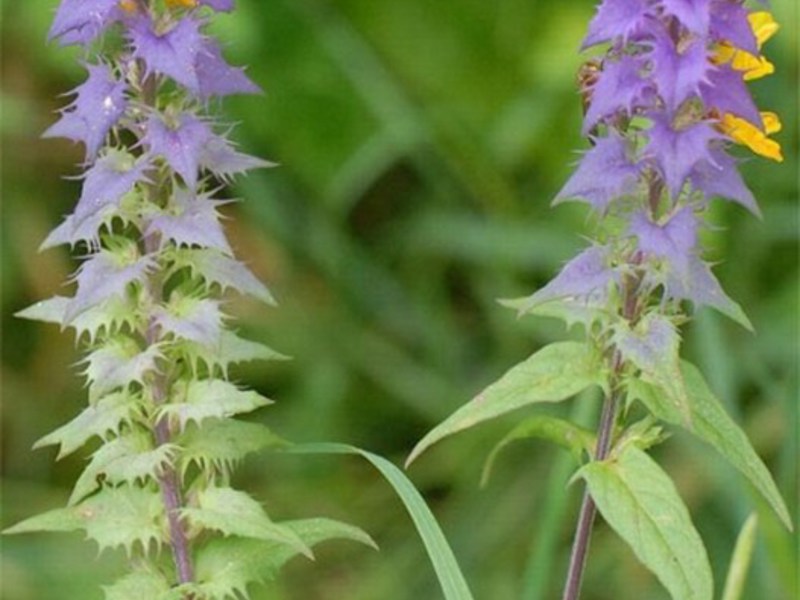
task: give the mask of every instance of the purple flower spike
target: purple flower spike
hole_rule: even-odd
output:
[[[733,69],[728,65],[720,65],[709,73],[708,81],[700,85],[700,96],[707,110],[715,109],[719,114],[730,113],[742,118],[749,122],[763,128],[762,117],[745,84],[742,73]]]
[[[185,189],[178,188],[173,195],[173,201],[177,214],[166,214],[158,216],[152,220],[146,230],[144,235],[150,235],[155,232],[160,232],[162,240],[170,240],[179,246],[198,246],[217,249],[231,256],[232,252],[219,221],[218,207],[226,201],[212,200],[208,194],[197,196]]]
[[[645,150],[646,154],[653,158],[673,198],[679,194],[687,178],[698,163],[704,161],[713,163],[708,142],[722,137],[707,123],[700,122],[677,130],[664,113],[652,115],[653,125],[649,132],[650,141]]]
[[[177,127],[171,128],[157,115],[153,114],[147,123],[147,130],[142,142],[149,147],[149,154],[162,156],[168,163],[182,178],[187,187],[191,190],[196,190],[201,158],[201,154],[205,145],[214,134],[208,124],[187,113],[180,116]]]
[[[658,87],[658,91],[670,111],[675,110],[684,100],[699,92],[701,84],[708,82],[708,74],[712,67],[704,38],[694,39],[678,46],[663,25],[658,25],[651,28],[652,38],[652,49],[649,55],[653,62],[653,70],[652,77]]]
[[[89,75],[86,81],[71,92],[78,95],[74,101],[62,111],[61,119],[43,133],[43,138],[62,137],[85,144],[87,159],[93,159],[102,145],[109,131],[119,120],[126,110],[128,103],[125,96],[126,82],[117,80],[108,66],[104,64],[94,65],[86,65]]]
[[[119,6],[119,0],[63,0],[60,4],[48,35],[49,40],[58,39],[62,45],[83,44],[88,44],[101,34],[110,24],[122,17],[122,12]]]
[[[554,204],[571,199],[579,199],[587,202],[599,211],[604,211],[612,200],[622,195],[630,194],[635,189],[639,168],[628,158],[626,141],[617,135],[596,139],[596,145],[585,153],[577,169],[555,198]]]

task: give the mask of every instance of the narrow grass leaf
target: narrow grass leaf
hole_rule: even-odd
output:
[[[758,518],[756,513],[752,513],[745,522],[737,539],[726,580],[722,600],[741,600],[744,590],[745,583],[752,557],[755,544],[758,525]]]

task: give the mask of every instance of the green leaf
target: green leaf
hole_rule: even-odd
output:
[[[171,593],[170,584],[161,573],[146,571],[136,571],[125,576],[110,586],[103,586],[106,600],[161,600]]]
[[[788,529],[792,529],[791,518],[781,495],[769,471],[751,445],[746,435],[725,411],[720,401],[716,398],[698,369],[690,363],[682,360],[681,369],[689,400],[690,422],[686,423],[676,405],[676,400],[669,396],[672,390],[635,379],[628,381],[628,390],[632,397],[640,400],[658,419],[681,426],[712,446],[749,480],[762,495]]]
[[[136,341],[126,336],[121,336],[109,340],[101,347],[87,356],[84,360],[88,365],[84,372],[87,378],[90,388],[89,393],[90,403],[117,388],[124,388],[133,383],[143,383],[146,372],[156,372],[156,360],[161,357],[161,349],[159,345],[152,345],[143,351],[139,347]]]
[[[584,453],[592,456],[595,446],[595,435],[590,431],[567,421],[545,415],[537,415],[524,420],[511,430],[493,449],[485,461],[481,481],[481,486],[487,485],[494,464],[502,450],[514,441],[531,438],[540,438],[561,446],[571,452],[579,463]]]
[[[428,433],[415,447],[406,462],[406,467],[431,445],[452,434],[530,404],[548,402],[559,402],[567,399],[593,385],[605,386],[605,378],[601,361],[595,352],[584,343],[572,342],[561,342],[547,346],[510,370],[471,401],[462,407]]]
[[[174,445],[163,445],[153,448],[152,434],[139,429],[134,429],[100,447],[93,455],[90,463],[80,476],[67,504],[72,505],[78,502],[99,487],[101,476],[113,483],[143,483],[148,479],[156,480],[164,468],[171,465],[179,448]]]
[[[229,417],[237,414],[249,412],[272,403],[254,391],[241,390],[227,381],[214,379],[209,380],[179,382],[174,387],[170,403],[163,405],[158,412],[158,419],[168,417],[177,419],[181,430],[185,429],[187,423],[192,422],[199,424],[205,419],[216,417]]]
[[[236,462],[241,460],[248,454],[268,448],[288,447],[289,442],[271,432],[268,428],[261,424],[244,422],[231,419],[208,419],[200,426],[191,424],[174,442],[182,448],[181,459],[181,469],[184,474],[192,463],[205,470],[212,466],[224,471],[230,471]]]
[[[125,391],[120,391],[106,396],[87,408],[73,420],[37,441],[32,448],[36,449],[50,445],[61,445],[56,459],[60,459],[76,450],[94,436],[106,439],[108,433],[118,434],[123,423],[131,424],[138,405],[136,397]]]
[[[285,544],[312,559],[313,553],[291,529],[271,521],[261,505],[246,493],[226,487],[211,487],[200,492],[197,496],[197,507],[185,508],[180,512],[194,527],[219,531],[226,536],[230,535],[253,538]]]
[[[372,464],[387,480],[392,486],[405,506],[421,537],[433,565],[446,600],[472,600],[472,595],[450,547],[436,520],[420,494],[402,471],[389,461],[375,454],[344,444],[321,443],[292,446],[288,451],[294,453],[331,454],[345,454],[360,455]]]
[[[137,312],[129,299],[115,296],[101,304],[88,309],[73,319],[66,326],[75,330],[78,340],[87,333],[91,343],[101,333],[109,335],[117,331],[124,325],[129,325],[134,329],[137,318]],[[27,308],[15,313],[15,317],[56,324],[64,327],[64,317],[68,306],[74,299],[58,296],[38,302]]]
[[[286,360],[290,358],[263,344],[244,339],[229,331],[223,331],[217,344],[210,347],[192,341],[182,341],[179,346],[186,354],[196,372],[198,368],[198,362],[202,362],[211,370],[218,367],[227,378],[228,365],[259,360],[267,361],[272,360]]]
[[[737,539],[721,600],[740,600],[742,596],[748,571],[751,561],[755,544],[758,524],[757,514],[753,513],[747,519]]]
[[[631,547],[639,560],[655,574],[675,600],[713,600],[713,579],[705,547],[691,521],[689,513],[670,479],[653,459],[633,445],[627,445],[619,454],[607,460],[591,462],[579,470],[577,475],[585,480],[592,498],[606,521]]]
[[[569,329],[575,325],[579,324],[588,326],[593,323],[602,320],[607,316],[608,310],[605,304],[594,303],[583,300],[579,301],[569,298],[562,298],[531,305],[530,295],[522,298],[510,299],[502,299],[498,302],[503,306],[517,311],[518,318],[527,315],[546,317],[558,319],[564,322]]]
[[[247,597],[248,584],[273,580],[284,564],[301,553],[299,549],[282,543],[247,538],[231,537],[211,541],[197,553],[196,572],[198,583],[177,588],[182,591],[192,592],[209,600],[223,600]],[[319,518],[284,522],[280,525],[293,532],[307,548],[332,539],[347,539],[375,547],[374,543],[368,535],[358,528],[332,520]]]
[[[86,531],[88,537],[97,542],[101,550],[122,547],[130,554],[135,546],[139,545],[146,552],[154,541],[157,545],[163,542],[162,527],[165,517],[160,493],[156,489],[124,485],[117,487],[103,487],[100,492],[78,505],[54,510],[30,518],[4,531],[5,534],[14,534],[36,532],[62,532],[82,529]]]

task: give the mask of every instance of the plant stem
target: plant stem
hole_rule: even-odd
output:
[[[590,542],[591,534],[596,513],[596,507],[587,489],[584,494],[571,554],[569,568],[562,600],[575,600],[579,598],[581,584]],[[606,458],[611,447],[613,430],[621,393],[615,388],[605,399],[602,411],[595,454],[595,460],[602,460]]]

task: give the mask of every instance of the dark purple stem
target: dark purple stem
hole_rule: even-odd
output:
[[[183,501],[179,479],[176,471],[172,465],[167,465],[158,478],[168,522],[170,543],[180,585],[194,581],[194,572],[189,541],[180,518],[180,511],[183,506]],[[151,388],[153,400],[157,406],[166,402],[168,398],[169,381],[165,374],[157,373],[152,383]],[[168,419],[162,419],[155,423],[154,430],[155,441],[158,446],[171,443],[172,433]],[[150,277],[150,292],[153,299],[160,300],[163,293],[159,273]],[[147,345],[151,345],[159,342],[159,326],[151,319],[146,336]],[[150,255],[158,250],[159,240],[157,235],[150,235],[144,239],[145,252]]]
[[[563,600],[577,600],[579,596],[586,559],[588,552],[594,520],[596,515],[596,507],[587,489],[584,493],[571,555],[567,579],[563,595]],[[620,397],[620,393],[615,389],[604,401],[598,433],[598,437],[594,460],[602,460],[606,458],[611,447],[612,435]]]

